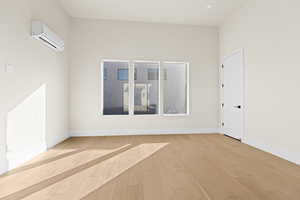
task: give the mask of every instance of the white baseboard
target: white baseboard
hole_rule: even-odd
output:
[[[299,153],[297,153],[287,152],[286,150],[282,150],[276,149],[273,147],[264,143],[256,142],[258,141],[252,141],[246,140],[242,142],[244,143],[254,147],[267,152],[284,159],[294,163],[300,165],[300,158]]]
[[[117,136],[136,135],[162,135],[181,134],[208,134],[219,133],[219,128],[206,128],[202,129],[175,129],[165,130],[167,129],[157,130],[107,130],[87,131],[71,131],[69,135],[72,137],[94,136]]]

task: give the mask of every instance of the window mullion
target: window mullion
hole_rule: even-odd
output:
[[[186,85],[187,83],[186,88],[186,106],[187,106],[186,110],[186,114],[189,115],[190,113],[190,67],[189,63],[186,63]]]
[[[164,81],[163,76],[164,78],[163,63],[161,62],[159,62],[159,115],[163,115],[164,111],[163,113],[164,105],[163,106],[164,98],[164,88],[163,90],[164,85]]]

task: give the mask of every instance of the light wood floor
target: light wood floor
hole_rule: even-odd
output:
[[[21,199],[44,200],[71,200],[75,199],[92,200],[232,200],[300,200],[300,167],[287,161],[278,158],[272,155],[258,150],[221,135],[184,135],[150,136],[101,137],[79,138],[71,138],[15,170],[0,177],[0,199],[5,200]]]

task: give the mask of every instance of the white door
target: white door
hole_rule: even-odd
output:
[[[224,134],[240,140],[242,139],[244,128],[244,60],[243,51],[241,50],[225,58],[223,66],[223,91],[224,96],[223,115],[223,128]]]

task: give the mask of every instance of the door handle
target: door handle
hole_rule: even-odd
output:
[[[240,105],[236,106],[233,107],[240,109],[243,107]]]

